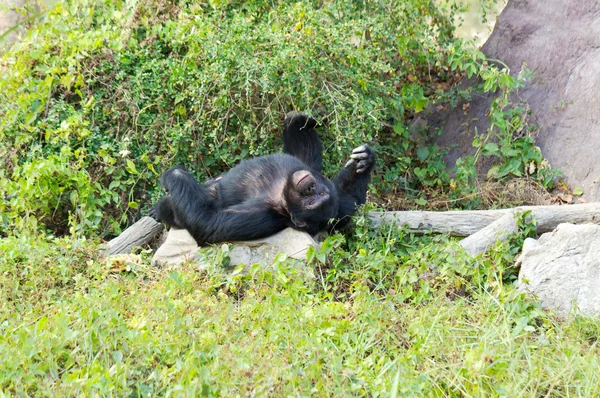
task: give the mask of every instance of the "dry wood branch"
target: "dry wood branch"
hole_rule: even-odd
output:
[[[513,234],[517,233],[519,229],[517,223],[517,211],[509,212],[476,233],[460,241],[459,245],[464,248],[466,252],[472,255],[476,255],[484,253],[489,248],[499,240],[504,241],[508,240]]]
[[[454,236],[470,236],[507,214],[511,214],[515,211],[523,211],[531,210],[538,223],[538,233],[551,232],[558,224],[566,222],[577,224],[587,222],[600,223],[600,203],[557,206],[524,206],[510,209],[467,211],[455,211],[441,212],[419,211],[371,212],[369,216],[375,226],[392,222],[401,225],[405,225],[411,232],[418,233],[432,232],[437,233],[448,233]]]
[[[106,253],[107,255],[122,254],[129,253],[134,246],[141,246],[149,242],[164,229],[163,225],[150,217],[143,217],[124,231],[117,237],[108,242]]]

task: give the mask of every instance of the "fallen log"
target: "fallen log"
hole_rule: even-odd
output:
[[[369,217],[372,226],[377,227],[388,224],[394,224],[407,228],[410,232],[419,234],[430,233],[447,233],[453,236],[468,236],[478,231],[509,212],[509,209],[501,210],[477,211],[465,210],[467,211],[448,211],[444,212],[424,211],[406,211],[370,212]]]
[[[472,235],[502,217],[513,212],[531,210],[538,223],[538,233],[551,232],[558,224],[566,222],[577,224],[587,222],[600,223],[600,202],[586,204],[543,206],[523,206],[509,209],[489,210],[448,211],[444,212],[420,211],[406,211],[372,212],[368,214],[373,226],[378,227],[384,224],[394,223],[406,227],[411,233],[447,233],[453,236],[463,237]]]
[[[405,228],[414,233],[447,233],[453,236],[464,237],[470,237],[460,242],[470,254],[477,254],[485,250],[498,240],[506,240],[516,231],[515,213],[530,210],[538,223],[538,233],[551,232],[559,223],[600,223],[600,203],[583,204],[558,206],[524,206],[510,209],[490,210],[436,212],[426,211],[410,211],[370,212],[369,217],[374,227],[379,227],[385,224],[394,223]],[[118,254],[127,253],[135,246],[142,246],[150,241],[163,230],[163,226],[150,217],[144,217],[127,229],[118,237],[108,242],[107,254]]]
[[[133,247],[145,245],[149,242],[164,229],[163,225],[152,218],[147,216],[142,218],[124,231],[117,237],[107,243],[106,255],[124,254],[129,253]]]

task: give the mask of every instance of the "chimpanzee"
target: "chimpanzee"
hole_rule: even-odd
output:
[[[174,227],[188,230],[198,244],[256,239],[268,236],[290,227],[307,232],[312,235],[326,229],[338,229],[347,224],[357,205],[365,203],[367,189],[375,163],[375,152],[365,144],[353,150],[351,157],[332,182],[322,175],[322,145],[315,128],[317,124],[316,120],[303,113],[291,112],[286,115],[283,134],[284,154],[266,155],[243,161],[224,175],[200,185],[191,173],[181,166],[172,167],[162,175],[161,182],[168,193],[151,209],[149,215],[159,221]]]

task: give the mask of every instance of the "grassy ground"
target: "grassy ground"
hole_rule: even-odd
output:
[[[598,320],[576,317],[562,322],[516,292],[509,280],[510,247],[499,247],[483,259],[448,256],[446,239],[415,238],[392,230],[366,236],[332,237],[308,264],[298,268],[282,260],[269,267],[256,267],[247,275],[226,272],[218,265],[202,272],[191,265],[159,269],[150,267],[145,255],[120,262],[105,262],[89,249],[89,243],[71,240],[5,239],[0,242],[0,389],[2,395],[71,396],[268,396],[595,396],[600,387],[598,338],[600,327]],[[365,249],[353,250],[356,243]]]

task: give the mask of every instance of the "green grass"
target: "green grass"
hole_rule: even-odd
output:
[[[499,247],[489,256],[478,260],[440,255],[448,244],[445,240],[405,236],[397,241],[389,232],[363,238],[372,243],[357,254],[350,247],[363,237],[331,238],[317,257],[306,266],[318,277],[314,279],[283,261],[267,267],[254,267],[249,275],[231,274],[217,267],[201,271],[190,265],[161,270],[150,267],[145,256],[129,259],[129,271],[98,259],[87,243],[66,239],[4,239],[0,244],[3,255],[0,270],[0,390],[6,395],[67,396],[200,396],[390,396],[393,388],[399,396],[595,396],[600,386],[599,321],[576,316],[562,322],[521,295],[506,281],[509,247]],[[382,275],[374,272],[381,258],[386,258],[391,272]],[[418,272],[417,279],[405,277],[420,267],[429,272]]]

